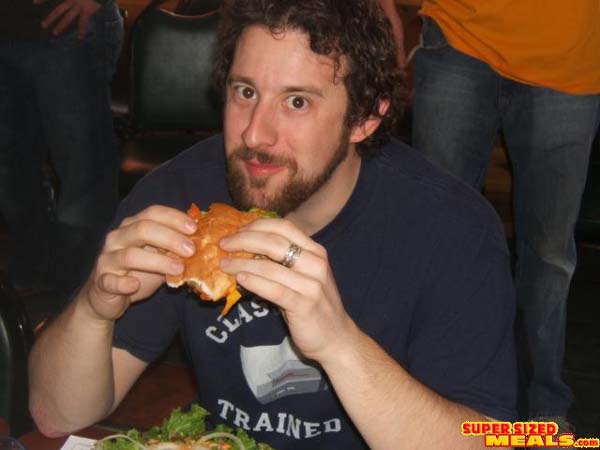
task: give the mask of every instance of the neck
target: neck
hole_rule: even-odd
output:
[[[337,216],[349,199],[356,185],[361,165],[361,158],[356,152],[353,145],[346,158],[335,170],[328,181],[313,195],[295,210],[289,213],[286,217],[308,235],[312,235],[323,228],[328,224]]]

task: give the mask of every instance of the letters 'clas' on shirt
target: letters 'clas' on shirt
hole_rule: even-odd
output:
[[[505,77],[522,83],[549,88],[573,94],[600,94],[600,0],[579,0],[573,1],[553,0],[424,0],[420,13],[431,18],[438,23],[452,47],[489,64],[496,72]]]

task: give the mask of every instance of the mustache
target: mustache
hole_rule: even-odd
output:
[[[271,164],[289,167],[290,168],[295,170],[297,163],[292,159],[258,150],[250,149],[246,147],[242,147],[232,152],[231,158],[247,161],[255,159],[262,164]]]

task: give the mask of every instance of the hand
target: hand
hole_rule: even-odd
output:
[[[163,206],[152,206],[137,214],[123,220],[120,226],[108,234],[103,248],[92,273],[79,296],[83,301],[87,301],[94,313],[95,317],[103,321],[114,321],[122,315],[131,303],[146,298],[154,293],[165,280],[165,274],[175,275],[181,273],[184,267],[182,262],[158,249],[164,250],[183,257],[190,256],[195,252],[193,242],[186,235],[192,234],[196,228],[195,222],[183,212]]]
[[[61,35],[77,18],[78,26],[78,38],[83,39],[87,31],[90,19],[96,14],[101,7],[95,0],[65,0],[55,8],[42,22],[42,28],[46,29],[54,25],[52,32],[55,35]],[[49,0],[33,0],[34,4],[42,4]]]
[[[322,363],[335,356],[350,334],[358,329],[344,308],[328,260],[326,250],[320,245],[311,239],[289,221],[284,219],[260,219],[241,229],[239,232],[221,241],[221,247],[228,251],[246,251],[267,256],[271,259],[223,259],[221,269],[230,274],[236,274],[237,281],[246,289],[279,306],[289,328],[292,339],[297,347],[304,356]],[[288,268],[278,263],[287,252],[292,242],[303,248],[292,267]]]

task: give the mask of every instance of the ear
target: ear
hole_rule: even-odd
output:
[[[373,134],[380,124],[383,116],[384,116],[389,108],[390,104],[389,100],[384,100],[379,102],[378,110],[379,116],[372,115],[359,124],[352,128],[350,136],[350,143],[359,143],[366,139]]]

